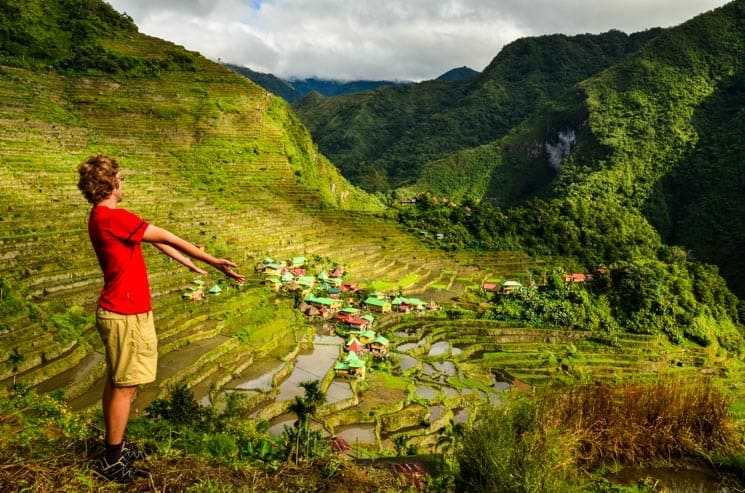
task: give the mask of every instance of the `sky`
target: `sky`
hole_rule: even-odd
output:
[[[702,13],[725,4],[726,0],[364,0],[107,0],[115,9],[132,17],[141,32],[176,43],[216,61],[235,64],[288,79],[311,77],[338,80],[386,80],[419,81],[433,79],[453,68],[465,66],[481,72],[508,42],[524,37],[559,33],[570,35],[586,33],[598,34],[615,28],[629,34],[654,27],[672,27]]]

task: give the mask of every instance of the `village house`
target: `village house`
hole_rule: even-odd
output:
[[[289,266],[292,268],[299,268],[304,266],[306,261],[306,258],[302,256],[292,258],[289,262]]]
[[[192,286],[188,287],[182,295],[182,298],[189,301],[200,301],[205,299],[204,288],[203,286],[204,282],[200,279],[196,279],[192,281]]]
[[[336,376],[347,376],[359,378],[364,378],[365,374],[365,362],[357,356],[356,352],[350,351],[343,360],[339,361],[334,365],[334,369]]]
[[[351,450],[351,447],[346,440],[342,437],[335,436],[330,439],[330,447],[333,452],[337,454],[343,454]]]
[[[263,273],[264,277],[281,277],[285,270],[285,266],[281,264],[275,263],[270,264],[265,264],[264,266]]]
[[[369,322],[363,318],[349,317],[346,322],[351,328],[355,330],[362,331],[366,330],[369,324]]]
[[[342,283],[341,288],[342,292],[348,292],[353,293],[357,291],[358,289],[358,284],[354,282],[348,281]]]
[[[386,300],[371,296],[365,300],[365,304],[370,310],[382,313],[386,313],[391,311],[391,303]]]
[[[376,331],[367,329],[367,330],[350,331],[350,335],[356,336],[362,344],[366,346],[370,344],[374,340],[376,336]]]
[[[499,284],[495,282],[483,282],[481,285],[481,289],[487,292],[497,292],[499,289]]]
[[[386,294],[380,291],[372,291],[374,292],[370,293],[369,298],[373,298],[381,300],[385,300],[387,298]]]
[[[338,288],[340,289],[342,285],[342,281],[341,278],[338,278],[330,277],[326,279],[326,283],[331,287]]]
[[[378,335],[374,340],[369,343],[370,351],[374,357],[379,358],[385,358],[388,353],[389,340],[382,335]]]
[[[347,315],[355,315],[359,314],[361,310],[357,308],[349,306],[341,309],[340,313]]]
[[[566,283],[581,283],[593,280],[593,274],[577,273],[566,273],[564,279]]]
[[[268,287],[278,292],[282,284],[280,279],[277,277],[268,277],[264,279],[263,283]]]
[[[346,351],[353,351],[358,354],[362,353],[366,347],[353,335],[346,344]]]
[[[310,294],[305,297],[304,301],[314,306],[319,309],[324,308],[328,310],[336,312],[342,308],[342,304],[341,300],[324,297],[317,297],[311,294]]]
[[[516,292],[523,288],[523,286],[520,282],[511,280],[506,280],[501,283],[501,293],[506,294],[511,294]]]

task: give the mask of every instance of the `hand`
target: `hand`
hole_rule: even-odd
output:
[[[226,259],[218,259],[213,266],[222,272],[229,277],[233,278],[241,284],[245,281],[245,276],[238,273],[233,270],[233,268],[238,266],[233,262]]]

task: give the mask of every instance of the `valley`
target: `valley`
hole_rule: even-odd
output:
[[[514,43],[482,73],[452,82],[436,81],[327,100],[293,109],[286,101],[201,55],[140,33],[131,21],[97,0],[58,5],[30,0],[0,44],[0,433],[10,438],[0,445],[0,480],[22,477],[30,490],[96,490],[101,484],[88,465],[101,437],[100,395],[105,376],[103,348],[92,318],[103,279],[86,231],[89,208],[76,186],[78,162],[99,151],[117,157],[125,175],[123,207],[236,264],[247,281],[240,285],[213,271],[198,277],[148,245],[144,246],[159,341],[158,380],[141,388],[134,402],[131,436],[151,453],[152,476],[136,485],[141,489],[193,488],[197,491],[232,491],[236,487],[294,491],[319,489],[331,478],[368,476],[367,462],[425,463],[434,491],[452,491],[484,453],[514,472],[574,491],[601,484],[625,465],[692,462],[739,476],[745,415],[743,307],[715,265],[703,264],[687,247],[667,244],[658,224],[674,225],[673,199],[686,204],[690,155],[703,160],[693,129],[719,144],[693,116],[699,103],[725,106],[735,74],[743,1],[736,1],[677,30],[532,39]],[[704,79],[696,77],[697,63],[680,62],[657,93],[653,75],[621,84],[622,75],[646,68],[681,37],[697,41],[718,24],[729,25],[735,42],[710,49],[727,54]],[[296,292],[272,282],[257,268],[268,256],[282,263],[302,256],[310,276],[339,269],[361,294],[340,295],[331,313],[299,309],[327,291]],[[340,309],[366,305],[374,292],[385,302],[415,297],[434,309],[372,313],[372,329],[388,356],[374,358],[372,346],[360,351],[362,361],[346,359],[352,329],[334,318]],[[548,168],[546,144],[568,146],[558,169]],[[740,148],[727,139],[716,159],[737,162]],[[555,82],[551,55],[555,47],[569,69]],[[402,486],[394,466],[383,466],[380,484]],[[510,70],[530,48],[540,54],[518,73]],[[571,126],[572,143],[551,141]],[[732,227],[724,243],[734,245],[742,232]],[[577,45],[598,58],[576,59]],[[669,100],[663,95],[672,86],[684,88]],[[697,181],[718,174],[697,168]],[[50,458],[60,446],[75,453]],[[398,116],[386,124],[376,112]],[[172,405],[189,410],[171,417]],[[362,491],[377,491],[374,479]],[[72,22],[78,39],[67,35]]]

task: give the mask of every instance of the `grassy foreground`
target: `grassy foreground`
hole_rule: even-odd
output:
[[[735,488],[745,476],[742,431],[729,412],[731,401],[707,379],[661,379],[651,383],[595,384],[548,388],[536,394],[514,394],[500,407],[486,408],[475,425],[453,425],[440,441],[437,460],[411,456],[396,460],[429,464],[427,482],[418,486],[394,474],[389,464],[357,466],[351,458],[322,449],[313,457],[291,460],[282,454],[287,450],[284,436],[273,438],[266,433],[267,422],[246,418],[238,402],[228,403],[221,412],[195,418],[191,410],[199,407],[174,395],[168,406],[178,406],[178,416],[160,420],[156,416],[135,418],[130,428],[130,438],[150,453],[143,465],[149,473],[128,487],[107,482],[92,470],[92,460],[100,450],[101,417],[96,413],[75,413],[53,396],[39,396],[21,389],[0,407],[0,483],[5,491],[217,491],[348,491],[351,483],[358,492],[401,491],[514,491],[577,492],[666,491],[643,480],[634,485],[617,485],[604,478],[625,465],[672,466],[703,464],[716,472],[718,484]]]

